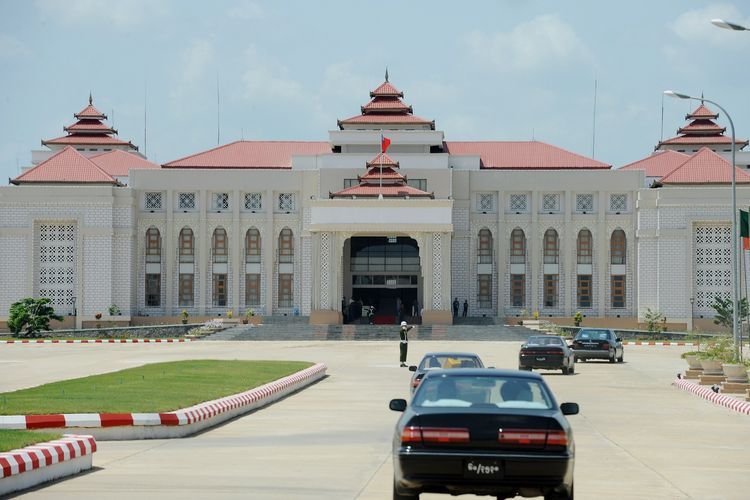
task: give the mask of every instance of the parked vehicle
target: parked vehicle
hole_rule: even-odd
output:
[[[575,373],[575,354],[562,337],[546,335],[539,336],[530,336],[521,347],[519,353],[519,370],[532,370],[532,368],[553,370],[560,369],[564,375]]]
[[[415,393],[410,404],[404,399],[392,399],[389,405],[391,410],[404,412],[396,426],[392,447],[394,471],[393,500],[418,499],[422,492],[461,494],[491,495],[501,499],[517,496],[542,496],[546,499],[572,499],[574,494],[574,469],[575,447],[571,428],[565,416],[577,414],[579,410],[577,403],[558,404],[542,377],[538,374],[509,370],[482,369],[429,370]]]
[[[614,331],[610,329],[594,328],[582,328],[573,339],[572,348],[575,354],[576,360],[585,361],[589,359],[608,359],[611,363],[624,361],[624,349],[621,338],[616,337]]]
[[[420,383],[425,374],[430,370],[439,369],[464,368],[483,368],[484,364],[477,354],[464,352],[432,352],[424,355],[419,365],[410,365],[409,370],[413,372],[410,385],[412,394]]]

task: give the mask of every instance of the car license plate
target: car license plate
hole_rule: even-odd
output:
[[[545,357],[536,357],[536,361],[546,361],[547,358]]]
[[[469,460],[465,462],[464,473],[464,477],[470,478],[491,479],[502,478],[502,470],[501,463],[497,461],[481,460]]]

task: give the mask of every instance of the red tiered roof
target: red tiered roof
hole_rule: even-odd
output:
[[[292,155],[313,155],[331,153],[331,145],[327,142],[281,141],[237,141],[228,144],[172,161],[163,165],[164,168],[223,168],[266,169],[291,169]]]
[[[709,119],[714,120],[718,118],[718,113],[715,113],[705,106],[703,102],[691,113],[686,115],[686,120],[693,119],[698,119],[705,118]]]
[[[713,120],[718,119],[718,114],[709,109],[702,101],[701,104],[692,112],[686,115],[685,119],[691,122],[677,130],[678,136],[661,141],[657,145],[655,149],[660,149],[662,145],[677,145],[686,144],[693,145],[732,144],[732,139],[724,135],[726,128],[716,124]],[[749,141],[742,139],[736,139],[736,145],[740,149],[747,145]]]
[[[160,165],[149,161],[137,154],[118,149],[89,157],[90,160],[111,176],[116,177],[124,177],[129,175],[129,171],[135,169],[160,169]]]
[[[610,169],[612,166],[590,158],[538,141],[487,141],[479,142],[445,141],[443,150],[452,155],[468,155],[480,157],[480,168],[487,169],[529,170],[538,169]]]
[[[359,185],[351,187],[329,194],[329,198],[368,197],[377,197],[381,196],[390,198],[407,197],[434,198],[433,194],[418,189],[408,185],[406,176],[393,169],[398,168],[398,162],[393,161],[386,153],[380,153],[372,160],[366,163],[368,171],[364,176],[358,176]]]
[[[656,151],[651,156],[623,166],[618,170],[645,170],[645,177],[657,177],[661,178],[671,172],[690,158],[690,155],[671,150]]]
[[[115,185],[119,183],[110,175],[92,161],[81,154],[72,147],[67,146],[43,162],[25,172],[10,182],[14,184],[38,183],[43,184],[53,183],[66,184],[77,184],[81,183],[94,184],[110,184]]]
[[[683,163],[661,179],[658,184],[731,184],[731,173],[730,162],[708,148],[703,147]],[[750,184],[750,174],[738,167],[734,167],[736,183]]]
[[[342,130],[344,125],[363,124],[381,125],[385,126],[401,124],[408,125],[427,125],[434,130],[434,122],[414,115],[412,107],[401,100],[403,93],[390,83],[386,72],[386,81],[370,92],[371,101],[361,107],[361,114],[337,122]]]

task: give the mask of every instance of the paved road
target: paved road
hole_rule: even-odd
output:
[[[182,344],[70,345],[12,345],[0,347],[0,392],[63,378],[113,370],[148,362],[192,358],[257,359],[295,359],[327,362],[330,377],[269,407],[188,439],[101,443],[94,460],[95,471],[28,492],[23,498],[57,499],[210,498],[383,500],[390,497],[391,482],[390,441],[397,415],[386,408],[390,397],[407,397],[409,372],[396,366],[397,346],[396,342],[202,342]],[[747,499],[750,482],[750,420],[669,386],[676,373],[684,368],[677,347],[626,347],[625,364],[594,363],[578,364],[576,376],[545,375],[560,401],[577,401],[583,412],[570,418],[577,440],[576,490],[579,499],[643,499]],[[456,349],[478,351],[489,365],[514,368],[519,342],[429,342],[412,342],[410,360],[414,361],[427,350]],[[429,500],[451,497],[422,495]]]

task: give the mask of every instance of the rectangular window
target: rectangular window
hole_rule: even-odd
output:
[[[560,194],[544,194],[542,200],[542,211],[547,212],[556,212],[560,210]]]
[[[213,274],[213,294],[212,303],[214,307],[225,307],[227,304],[227,274]]]
[[[526,194],[510,194],[510,211],[515,212],[526,212],[528,208],[528,198]]]
[[[294,197],[294,193],[280,193],[278,196],[278,210],[282,212],[292,212],[295,210]]]
[[[145,209],[153,211],[162,210],[162,192],[149,192],[145,194]]]
[[[427,191],[427,179],[413,179],[409,178],[407,181],[407,185],[411,186],[415,188],[423,191]]]
[[[623,212],[627,211],[627,194],[610,194],[610,206],[609,208],[610,212]]]
[[[492,306],[492,275],[478,275],[477,298],[478,307],[481,309],[490,309]]]
[[[244,193],[244,209],[251,211],[258,211],[262,210],[262,193]]]
[[[160,294],[161,274],[146,274],[145,281],[145,289],[146,307],[160,307]]]
[[[192,307],[194,303],[194,285],[193,287],[194,278],[194,274],[179,274],[179,306],[187,306]]]
[[[592,308],[592,275],[577,275],[577,303],[579,308]]]
[[[558,289],[559,275],[555,274],[546,274],[544,277],[544,307],[549,308],[556,308],[558,305]]]
[[[213,193],[213,209],[217,211],[228,210],[229,208],[229,193]]]
[[[344,189],[350,188],[356,186],[360,184],[358,179],[354,178],[355,179],[350,178],[348,179],[344,179],[344,186],[343,184]]]
[[[611,277],[611,294],[612,308],[626,308],[625,297],[626,299],[625,293],[626,275],[616,275]]]
[[[477,199],[477,211],[482,212],[489,212],[493,211],[494,203],[494,195],[491,193],[479,193]]]
[[[512,307],[525,307],[525,275],[521,274],[515,274],[511,276],[511,303]]]
[[[581,212],[593,212],[594,206],[594,199],[593,194],[576,194],[576,211]]]
[[[278,289],[278,306],[287,308],[293,305],[293,274],[279,274],[278,281],[279,284]]]
[[[179,193],[178,198],[178,209],[183,210],[196,210],[196,193]]]
[[[252,305],[260,305],[260,274],[246,274],[245,293],[245,304],[249,306]]]

